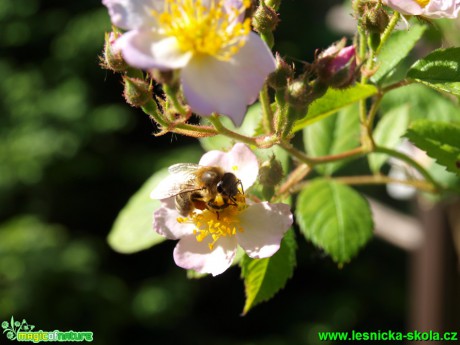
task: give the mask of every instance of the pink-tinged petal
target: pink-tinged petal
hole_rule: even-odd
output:
[[[113,24],[118,27],[126,30],[137,29],[146,26],[151,26],[155,22],[154,17],[150,14],[153,9],[161,11],[163,7],[164,1],[160,0],[102,0],[102,3],[107,7]]]
[[[258,161],[256,155],[244,144],[237,142],[230,151],[226,153],[221,151],[215,150],[205,153],[200,160],[199,164],[207,166],[221,166],[225,171],[234,173],[237,178],[241,180],[243,187],[246,189],[253,185],[257,178],[259,169]]]
[[[211,251],[208,245],[212,240],[210,235],[201,242],[197,242],[195,235],[189,235],[180,239],[174,250],[174,259],[176,264],[180,267],[194,270],[200,273],[209,273],[215,276],[222,273],[229,268],[236,254],[237,244],[235,237],[222,237],[217,241],[213,250]]]
[[[252,103],[256,100],[266,78],[268,74],[275,70],[275,61],[271,52],[264,42],[254,33],[250,33],[244,46],[228,61],[221,61],[209,56],[197,55],[192,58],[189,63],[181,72],[184,94],[193,111],[204,116],[210,116],[213,112],[228,115],[236,125],[240,125],[244,117],[247,105]]]
[[[182,68],[187,64],[191,57],[191,52],[184,53],[178,48],[177,40],[173,37],[168,37],[151,30],[132,30],[122,35],[115,43],[116,47],[121,50],[124,58],[129,65],[142,69],[146,69],[155,68],[164,70]]]
[[[459,1],[449,0],[431,0],[428,4],[423,10],[422,15],[426,17],[435,19],[440,18],[451,18],[449,19],[457,18],[460,10]]]
[[[246,252],[252,258],[264,258],[272,256],[279,249],[281,241],[285,232],[289,229],[293,222],[293,217],[288,204],[271,204],[267,202],[253,204],[240,214],[240,224],[244,231],[242,232],[237,232],[238,243]]]
[[[418,3],[413,0],[383,0],[383,3],[388,6],[401,13],[407,15],[419,15],[421,14],[423,9],[422,8]]]
[[[193,234],[193,231],[195,228],[194,224],[190,223],[178,223],[177,218],[181,217],[175,207],[174,197],[160,201],[162,204],[160,208],[154,212],[154,222],[153,227],[156,232],[161,235],[169,239],[175,240],[187,235]]]

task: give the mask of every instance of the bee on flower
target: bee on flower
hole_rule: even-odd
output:
[[[102,0],[103,4],[107,7],[113,24],[126,31],[114,44],[116,50],[120,51],[128,64],[134,67],[146,70],[156,69],[161,71],[180,70],[180,77],[184,95],[193,112],[205,116],[217,113],[228,115],[236,125],[240,125],[245,114],[247,105],[252,103],[256,100],[268,74],[275,70],[275,61],[271,51],[258,35],[251,31],[250,18],[245,18],[245,13],[250,7],[250,1],[246,0]]]
[[[245,191],[254,184],[258,175],[258,161],[253,152],[244,144],[236,144],[229,152],[211,151],[203,155],[198,165],[194,164],[176,164],[169,168],[170,175],[152,191],[151,197],[162,201],[161,207],[154,214],[154,228],[159,234],[171,239],[179,241],[174,250],[174,259],[177,265],[186,269],[191,269],[201,273],[209,273],[215,276],[225,271],[232,263],[239,245],[251,258],[264,258],[272,256],[279,248],[284,234],[293,223],[293,217],[288,205],[280,203],[276,204],[265,202],[253,202],[246,197]]]

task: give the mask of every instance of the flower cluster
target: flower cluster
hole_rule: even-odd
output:
[[[239,245],[251,258],[264,258],[272,256],[279,248],[282,237],[292,224],[293,217],[287,204],[271,204],[267,202],[255,202],[249,199],[241,190],[232,204],[218,211],[207,208],[194,210],[185,217],[180,215],[175,205],[174,197],[162,199],[162,206],[154,213],[154,230],[171,240],[179,240],[174,251],[174,260],[178,266],[199,272],[217,275],[225,271],[232,263]],[[203,155],[199,162],[199,166],[208,166],[219,167],[226,171],[231,171],[238,178],[246,190],[255,182],[258,175],[258,163],[256,157],[245,144],[236,144],[229,152],[211,151]],[[177,182],[175,177],[170,176],[157,187],[151,194],[153,198],[160,198]]]

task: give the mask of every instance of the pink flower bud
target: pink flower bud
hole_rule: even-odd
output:
[[[314,67],[320,81],[325,84],[338,89],[349,87],[355,80],[356,64],[356,53],[354,45],[345,47],[345,39],[328,48],[318,56],[314,64]]]

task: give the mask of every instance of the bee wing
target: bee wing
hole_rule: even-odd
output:
[[[194,191],[198,189],[194,182],[196,177],[195,173],[201,166],[197,164],[189,163],[181,163],[170,166],[168,170],[170,174],[151,192],[150,197],[153,199],[165,199],[176,195],[182,193],[190,191]]]

